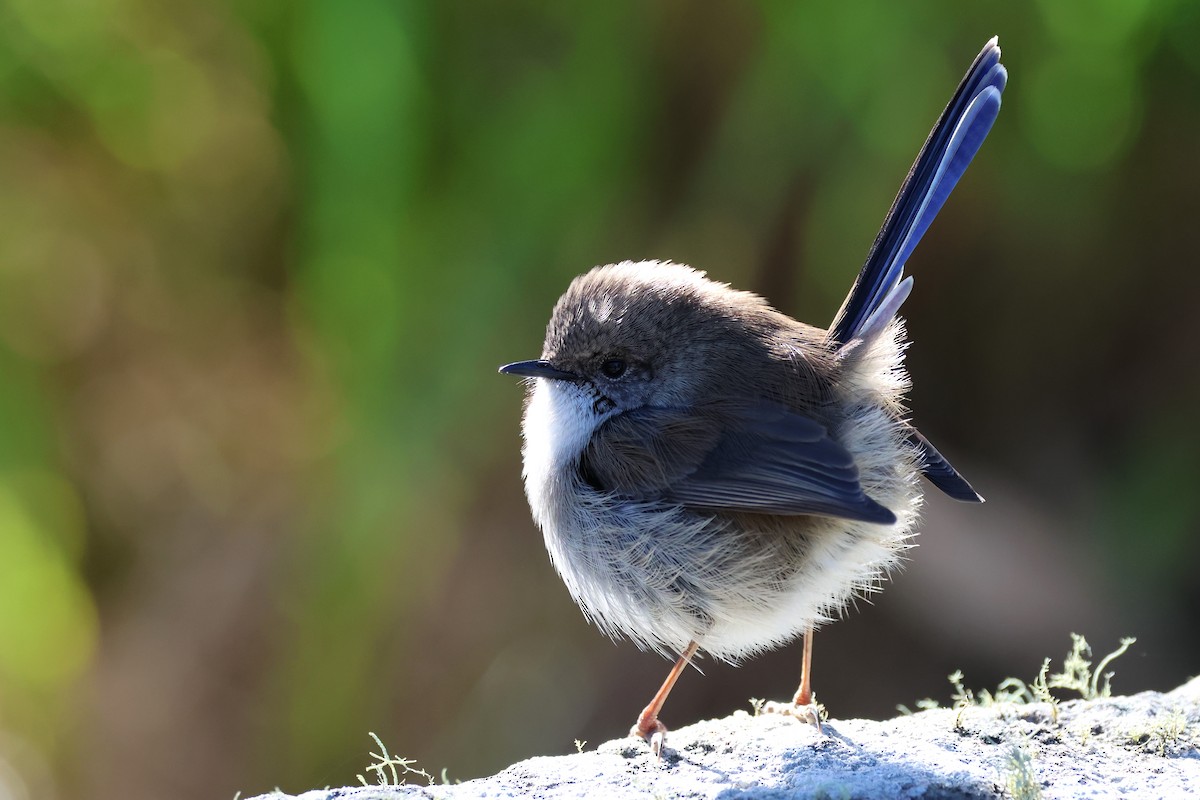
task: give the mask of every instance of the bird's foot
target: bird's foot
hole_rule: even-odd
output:
[[[640,718],[630,731],[630,736],[640,738],[648,742],[651,750],[656,759],[660,758],[665,744],[667,729],[655,716],[647,718]]]
[[[795,702],[779,702],[771,701],[762,705],[761,713],[770,714],[778,714],[792,717],[803,722],[813,725],[817,731],[821,732],[821,718],[825,711],[824,706],[818,703],[811,697],[808,703]]]

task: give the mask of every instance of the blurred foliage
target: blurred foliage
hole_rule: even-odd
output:
[[[1200,9],[1182,0],[1026,0],[1011,4],[617,3],[247,0],[243,2],[2,0],[0,33],[0,795],[11,797],[205,797],[351,781],[371,729],[403,755],[446,760],[453,776],[495,768],[511,758],[620,732],[572,727],[604,706],[604,666],[542,556],[517,483],[518,388],[492,374],[497,363],[535,355],[550,306],[572,276],[595,263],[638,257],[677,259],[766,294],[784,310],[817,322],[831,317],[923,136],[978,46],[999,32],[1012,79],[994,135],[917,255],[912,313],[918,416],[1010,483],[1027,508],[1053,506],[1059,523],[1080,519],[1080,546],[1100,554],[1095,570],[1149,617],[1194,627],[1200,599],[1189,565],[1197,558],[1200,384],[1192,319],[1200,279],[1191,265],[1200,159]]]

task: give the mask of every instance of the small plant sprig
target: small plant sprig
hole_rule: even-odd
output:
[[[1073,647],[1064,661],[1063,672],[1050,675],[1047,686],[1051,689],[1058,688],[1076,691],[1086,700],[1111,697],[1111,679],[1116,673],[1104,671],[1112,661],[1126,652],[1136,639],[1130,636],[1120,639],[1120,646],[1101,660],[1093,671],[1091,667],[1092,649],[1082,635],[1072,633]]]
[[[366,772],[374,773],[375,783],[371,783],[361,774],[356,775],[362,786],[376,785],[381,786],[401,786],[407,784],[407,775],[415,775],[423,777],[431,785],[435,782],[433,777],[423,769],[414,768],[415,760],[400,758],[391,755],[378,736],[373,732],[368,732],[381,752],[377,753],[369,753],[375,762],[367,766]]]
[[[1147,753],[1154,753],[1162,757],[1167,757],[1190,751],[1194,752],[1200,744],[1200,726],[1190,724],[1187,715],[1182,708],[1176,707],[1159,716],[1153,724],[1147,724],[1127,731],[1124,744],[1128,747],[1132,747]]]
[[[957,670],[947,677],[954,690],[951,696],[952,708],[957,709],[956,727],[961,727],[962,713],[967,708],[975,706],[984,707],[1007,703],[1014,704],[1046,703],[1050,705],[1053,718],[1057,721],[1059,700],[1050,690],[1055,689],[1077,692],[1084,701],[1111,697],[1111,680],[1116,673],[1104,671],[1118,657],[1125,653],[1136,640],[1132,637],[1121,638],[1118,648],[1104,657],[1092,668],[1092,649],[1083,635],[1072,633],[1072,649],[1064,659],[1062,672],[1050,673],[1051,658],[1045,659],[1036,678],[1030,684],[1018,678],[1008,678],[1001,682],[994,691],[984,689],[976,693],[965,687],[962,670]],[[916,702],[918,708],[924,710],[938,707],[937,701],[924,699]],[[905,706],[897,706],[902,713],[913,713]]]
[[[1022,746],[1013,746],[1006,756],[1004,763],[1003,776],[1005,780],[1005,786],[1010,796],[1016,800],[1039,800],[1042,796],[1040,787],[1034,767],[1032,755]]]

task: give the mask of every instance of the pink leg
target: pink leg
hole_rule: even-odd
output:
[[[692,641],[677,661],[659,690],[641,713],[635,725],[630,732],[630,736],[637,736],[647,740],[656,757],[660,755],[665,741],[666,727],[657,718],[672,688],[698,649],[698,642]]]
[[[792,702],[797,706],[808,706],[812,704],[811,669],[812,654],[814,631],[810,624],[806,629],[803,636],[803,656],[801,678],[801,682]]]

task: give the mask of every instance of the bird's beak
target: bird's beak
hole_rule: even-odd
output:
[[[499,368],[499,372],[523,377],[542,378],[557,380],[577,380],[578,376],[573,373],[556,368],[549,362],[545,360],[531,360],[511,363]]]

